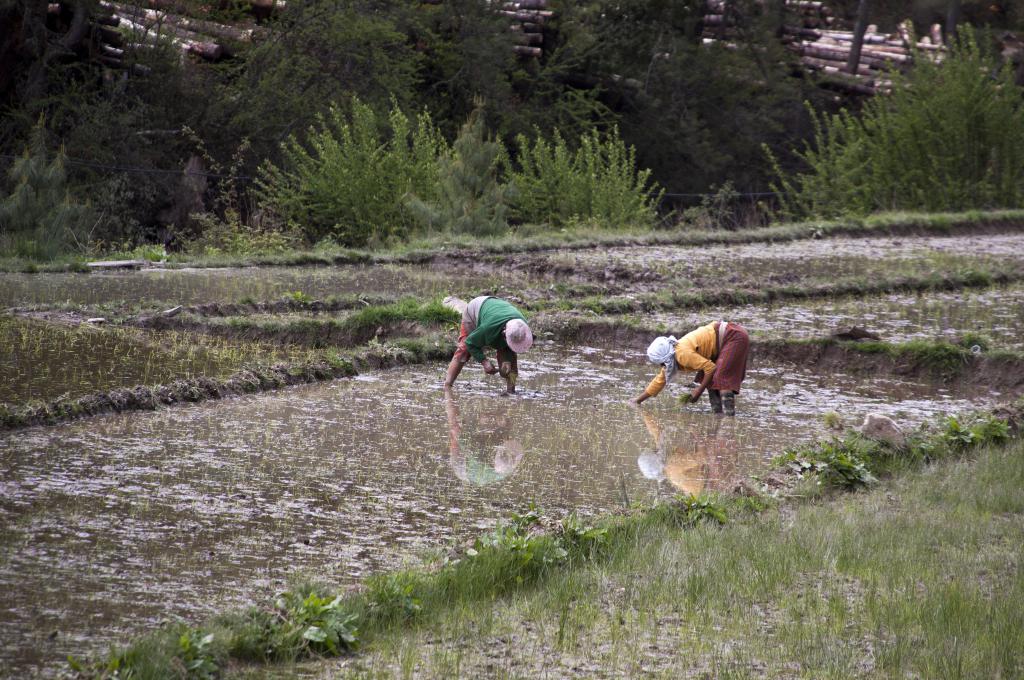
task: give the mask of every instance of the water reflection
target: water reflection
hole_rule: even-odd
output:
[[[459,479],[473,485],[482,486],[499,481],[512,474],[522,461],[525,454],[524,446],[512,434],[512,416],[500,403],[488,411],[475,414],[466,424],[465,431],[461,422],[457,396],[454,390],[444,390],[449,434],[449,459],[452,470]]]
[[[640,409],[641,416],[655,449],[646,451],[637,457],[637,464],[644,477],[659,482],[666,482],[677,491],[687,494],[697,495],[706,490],[724,490],[738,475],[737,419],[710,415],[687,421]]]
[[[216,610],[248,604],[251,594],[275,590],[294,571],[307,571],[334,583],[352,583],[367,572],[402,568],[424,550],[467,541],[532,500],[552,515],[603,513],[677,493],[673,480],[689,490],[725,488],[731,475],[753,473],[782,448],[824,435],[821,414],[831,409],[858,423],[866,411],[885,413],[904,423],[984,405],[991,392],[974,401],[903,380],[816,375],[795,367],[753,365],[744,386],[744,408],[715,432],[705,405],[683,406],[669,398],[645,407],[660,429],[656,436],[627,400],[649,375],[642,348],[560,348],[542,340],[523,371],[530,389],[506,398],[482,381],[466,381],[450,404],[440,389],[443,365],[414,366],[256,395],[142,413],[114,414],[56,426],[0,433],[0,588],[5,593],[0,626],[0,670],[21,678],[40,668],[51,674],[69,654],[84,657],[180,615],[196,622]],[[665,483],[653,484],[638,471],[638,455],[660,451]],[[665,390],[678,396],[685,386],[670,384]]]

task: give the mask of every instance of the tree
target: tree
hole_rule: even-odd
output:
[[[411,199],[410,205],[423,223],[434,229],[446,229],[455,233],[485,236],[498,234],[508,229],[508,205],[511,189],[498,181],[498,171],[505,158],[505,151],[500,142],[488,138],[484,124],[482,107],[478,104],[462,127],[459,135],[453,145],[453,153],[440,159],[440,190],[436,202],[424,201],[416,197]]]
[[[14,190],[0,203],[0,252],[36,260],[49,260],[79,244],[78,237],[89,214],[89,207],[74,203],[66,187],[65,158],[62,150],[49,160],[46,148],[44,123],[41,118],[34,130],[29,146],[10,168],[7,174]]]

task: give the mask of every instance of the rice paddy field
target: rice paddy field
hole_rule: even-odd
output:
[[[348,589],[370,575],[426,566],[533,502],[551,516],[603,517],[679,496],[727,492],[770,473],[773,457],[860,424],[869,413],[889,416],[907,430],[1012,400],[1024,388],[1024,235],[1009,227],[976,235],[878,235],[728,245],[580,247],[508,254],[447,253],[405,264],[148,270],[117,273],[0,274],[0,662],[0,677],[58,677],[69,673],[66,658],[88,659],[175,620],[194,622],[280,591],[297,571]],[[678,335],[722,317],[751,331],[753,353],[734,418],[711,415],[707,402],[682,404],[689,376],[639,408],[630,402],[654,375],[643,351],[659,332]],[[451,393],[441,389],[459,318],[438,304],[449,294],[468,299],[481,294],[505,296],[528,314],[538,342],[520,358],[519,390],[503,396],[500,381],[469,365]],[[429,659],[400,646],[370,651],[370,667],[385,675],[446,676],[445,643],[433,639],[414,643]],[[470,675],[601,676],[593,666],[558,661],[496,665],[469,649]],[[306,384],[256,381],[251,389],[235,390],[239,378],[272,369]],[[297,676],[370,672],[357,664],[288,668]],[[877,338],[872,346],[844,345],[834,335],[857,327]],[[196,395],[151,400],[141,409],[129,396],[144,388],[155,394]],[[677,678],[681,668],[658,652],[650,668]],[[644,675],[644,660],[633,656],[636,665],[607,675]],[[514,638],[552,654],[536,635],[524,633]],[[778,677],[748,668],[736,677]],[[842,346],[842,362],[823,349]],[[334,367],[307,376],[306,366]]]

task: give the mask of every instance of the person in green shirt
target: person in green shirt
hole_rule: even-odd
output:
[[[450,388],[471,356],[480,362],[486,375],[498,373],[505,378],[508,393],[514,393],[518,374],[517,355],[529,349],[533,342],[533,335],[522,313],[510,303],[497,297],[480,296],[467,303],[457,298],[447,297],[443,304],[462,313],[462,318],[458,346],[447,369],[445,388]],[[485,354],[487,347],[496,350],[499,367],[495,367]]]

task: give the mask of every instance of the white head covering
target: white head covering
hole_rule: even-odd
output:
[[[659,455],[655,453],[645,453],[638,456],[637,463],[642,474],[645,478],[659,481],[665,478],[664,471],[664,463]]]
[[[510,349],[518,354],[526,351],[533,345],[533,337],[532,332],[526,322],[521,319],[511,319],[506,323],[505,330],[505,340]]]
[[[650,345],[647,350],[647,356],[649,361],[654,364],[659,364],[663,366],[665,370],[665,377],[666,383],[671,380],[678,368],[675,359],[675,352],[674,348],[678,341],[674,336],[658,336]]]

